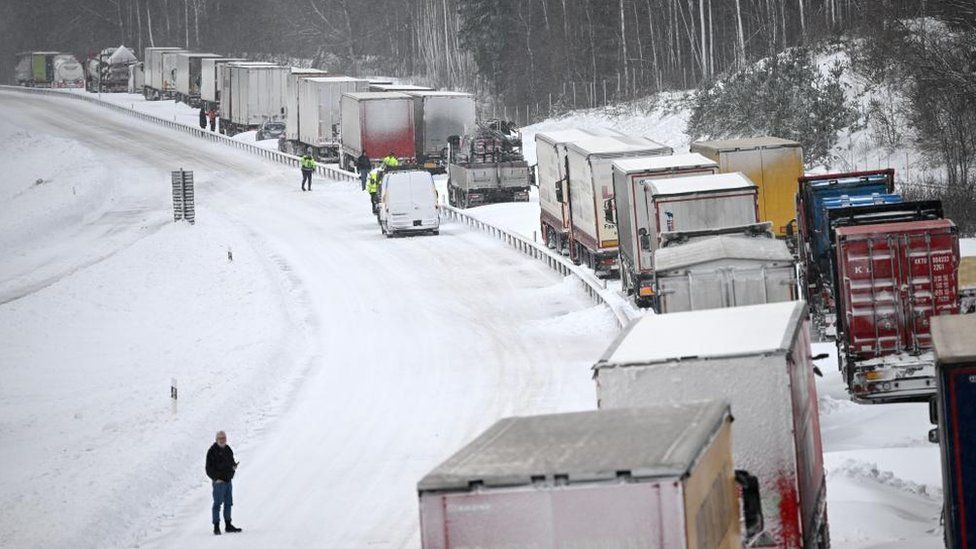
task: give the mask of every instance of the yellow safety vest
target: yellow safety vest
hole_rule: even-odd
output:
[[[301,163],[301,167],[304,169],[313,169],[316,167],[316,163],[314,159],[310,156],[302,156]]]
[[[393,156],[389,155],[384,157],[382,161],[386,166],[391,167],[395,167],[399,165],[398,159]]]
[[[366,189],[370,194],[375,194],[378,190],[380,175],[379,171],[375,170],[371,173],[367,182]]]

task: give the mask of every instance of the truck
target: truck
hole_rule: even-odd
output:
[[[829,546],[825,476],[814,369],[805,301],[796,301],[644,316],[632,322],[615,340],[593,367],[600,411],[721,398],[730,402],[735,418],[732,430],[732,453],[735,464],[758,477],[765,529],[749,547],[824,548]]]
[[[97,56],[93,56],[88,59],[85,66],[87,86],[88,91],[103,93],[126,92],[128,88],[130,71],[128,67],[139,62],[133,51],[123,45],[117,47],[104,48]]]
[[[354,171],[355,161],[364,151],[373,162],[378,162],[384,157],[391,153],[400,160],[412,161],[416,153],[414,110],[413,99],[407,94],[396,92],[344,92],[341,97],[340,104],[342,126],[341,131],[340,164],[345,170]]]
[[[272,119],[282,119],[285,106],[285,82],[291,68],[267,63],[228,63],[222,67],[222,77],[220,113],[220,131],[230,137],[239,133],[258,129],[263,122]]]
[[[935,392],[934,368],[930,324],[932,317],[957,313],[959,309],[958,283],[959,247],[957,229],[949,219],[926,220],[837,227],[835,231],[836,267],[833,290],[837,311],[837,341],[839,366],[853,401],[861,403],[917,402],[928,400]]]
[[[641,237],[648,233],[649,220],[647,208],[643,205],[643,192],[640,188],[641,182],[657,178],[671,178],[696,175],[709,175],[718,173],[718,167],[716,163],[700,155],[694,154],[681,154],[630,158],[614,161],[612,165],[614,220],[618,226],[618,247],[623,289],[626,294],[633,296],[638,306],[646,307],[651,305],[652,273],[652,251],[641,248]],[[641,287],[641,279],[647,282]],[[540,187],[540,205],[542,200]]]
[[[624,135],[612,129],[596,129],[571,128],[567,129],[535,133],[536,161],[535,181],[538,188],[540,211],[540,229],[543,240],[549,248],[568,255],[569,229],[569,207],[566,180],[566,146],[569,142],[599,136],[619,136]]]
[[[932,318],[932,335],[937,362],[936,368],[937,394],[931,403],[938,428],[933,434],[940,447],[944,505],[943,510],[945,548],[962,549],[976,547],[976,461],[972,457],[976,451],[976,437],[972,428],[976,423],[976,337],[976,315],[956,315]]]
[[[450,137],[467,135],[476,129],[476,112],[473,94],[451,91],[406,91],[414,100],[414,116],[417,150],[415,155],[418,163],[433,172],[444,173],[450,154]]]
[[[654,255],[654,282],[658,314],[789,301],[797,300],[795,261],[784,240],[771,238],[772,234],[768,232],[758,236],[730,235],[711,236],[680,245],[659,248]]]
[[[749,485],[743,494],[746,524],[754,530],[760,527],[755,486],[748,472],[735,470],[731,454],[732,413],[726,403],[711,400],[663,406],[503,418],[422,478],[417,485],[420,513],[421,546],[425,549],[443,549],[469,547],[649,547],[675,549],[709,548],[730,549],[749,543],[749,530],[742,532],[736,481]]]
[[[205,58],[201,59],[201,75],[200,94],[201,100],[208,109],[219,105],[220,101],[221,76],[220,67],[228,63],[235,62],[246,62],[247,60],[243,58],[218,57],[220,58]]]
[[[156,101],[167,97],[165,90],[165,69],[163,63],[163,53],[185,52],[188,51],[178,47],[145,47],[143,59],[144,60],[145,86],[143,92],[146,99],[150,101]]]
[[[300,154],[310,147],[317,158],[338,161],[340,142],[341,110],[341,97],[344,92],[363,92],[369,87],[366,80],[344,76],[311,76],[297,79],[298,99],[293,108],[288,106],[285,139],[279,141],[279,150],[293,154]]]
[[[18,85],[29,87],[82,88],[85,84],[85,72],[82,66],[72,54],[50,51],[42,51],[38,52],[23,52],[16,55],[18,59],[15,68],[15,75]]]
[[[618,136],[601,136],[571,142],[566,144],[566,175],[568,183],[569,223],[569,257],[577,264],[585,264],[596,272],[598,276],[609,277],[619,273],[618,256],[618,237],[616,223],[607,219],[607,212],[612,212],[613,187],[612,162],[622,158],[673,154],[672,148],[642,137]]]
[[[530,169],[523,156],[521,135],[514,123],[495,119],[482,122],[471,135],[448,137],[451,144],[448,162],[448,179],[447,184],[448,202],[451,206],[465,208],[499,202],[527,202],[532,181]]]
[[[202,59],[218,59],[223,57],[217,54],[207,53],[183,52],[175,55],[175,100],[196,108],[201,107],[201,89],[204,75]]]
[[[787,237],[795,216],[795,199],[799,178],[804,175],[803,154],[802,147],[798,142],[774,137],[750,138],[695,142],[690,147],[691,152],[700,154],[717,162],[722,173],[741,172],[757,185],[759,192],[759,207],[760,221],[772,221],[774,233],[779,237]]]

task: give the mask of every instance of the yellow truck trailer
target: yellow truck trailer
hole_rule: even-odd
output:
[[[960,301],[960,314],[976,313],[976,239],[966,238],[968,239],[960,239],[960,261],[958,271],[958,282]]]
[[[700,154],[718,163],[721,173],[742,172],[759,188],[759,212],[761,221],[772,221],[774,234],[781,237],[786,236],[787,227],[796,216],[795,207],[795,197],[798,187],[798,179],[804,175],[803,154],[801,145],[797,142],[774,137],[749,138],[696,142],[691,145],[690,152]]]

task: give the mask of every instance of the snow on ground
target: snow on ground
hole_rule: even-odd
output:
[[[14,177],[3,179],[1,220],[15,231],[2,242],[18,246],[0,281],[7,297],[0,307],[0,449],[0,530],[4,546],[113,546],[206,547],[220,542],[209,531],[209,485],[203,475],[203,457],[216,429],[225,428],[242,465],[235,480],[235,520],[247,531],[234,541],[241,546],[401,547],[419,544],[415,482],[431,468],[502,415],[593,409],[596,400],[589,369],[617,330],[611,313],[591,302],[572,279],[564,279],[488,236],[446,222],[439,237],[382,238],[358,184],[316,180],[313,193],[301,193],[297,171],[79,102],[0,91],[0,156]],[[198,223],[193,227],[169,222],[169,170],[180,166],[196,171]],[[176,377],[181,397],[175,410],[169,400],[170,379]],[[44,220],[48,202],[59,223]]]

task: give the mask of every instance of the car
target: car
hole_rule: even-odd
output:
[[[270,120],[263,123],[256,133],[256,140],[258,141],[272,139],[277,139],[285,134],[285,123],[278,120]]]

